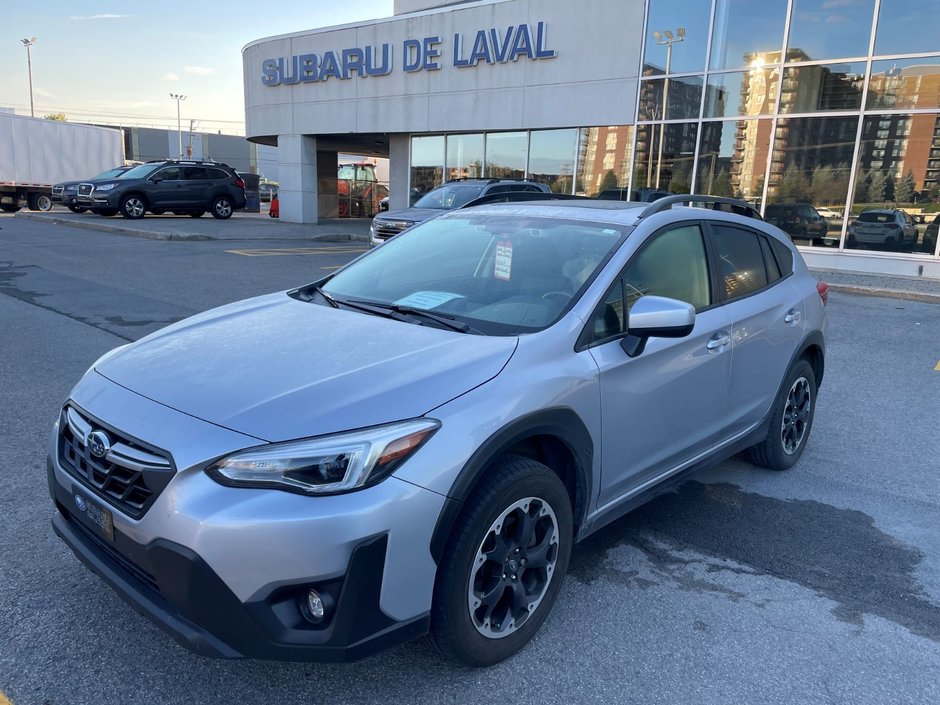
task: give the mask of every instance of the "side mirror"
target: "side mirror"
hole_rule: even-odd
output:
[[[695,320],[695,309],[691,304],[670,298],[655,296],[643,296],[636,301],[629,311],[627,335],[621,340],[621,346],[630,357],[634,357],[642,353],[649,337],[681,338],[689,335],[693,331]]]

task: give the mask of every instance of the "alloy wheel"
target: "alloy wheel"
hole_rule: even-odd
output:
[[[467,594],[471,622],[480,634],[491,639],[503,638],[517,631],[535,611],[545,595],[554,573],[558,557],[558,520],[551,506],[545,501],[536,497],[529,497],[514,502],[499,515],[487,531],[473,560]]]
[[[124,210],[130,217],[135,218],[142,217],[145,211],[145,207],[143,201],[135,196],[126,200],[124,204]]]
[[[787,397],[781,424],[781,438],[783,450],[788,456],[796,452],[802,442],[805,435],[812,407],[811,390],[809,382],[805,377],[799,377],[792,385]]]

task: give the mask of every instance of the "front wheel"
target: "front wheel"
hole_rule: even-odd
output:
[[[218,196],[213,202],[211,208],[211,213],[214,218],[221,219],[227,219],[232,216],[234,209],[232,202],[227,196]]]
[[[775,400],[767,436],[762,442],[747,449],[746,456],[751,463],[777,471],[789,469],[799,460],[809,438],[813,422],[816,402],[816,381],[813,369],[807,360],[801,359],[791,369]]]
[[[146,210],[146,205],[140,196],[132,194],[124,197],[120,203],[119,209],[122,216],[129,219],[140,219],[144,217]]]
[[[448,544],[439,568],[431,615],[431,636],[437,647],[446,657],[469,666],[488,666],[507,658],[523,648],[539,629],[550,611],[560,589],[567,569],[573,539],[571,502],[566,489],[556,474],[543,464],[521,456],[507,456],[498,461],[469,499]]]

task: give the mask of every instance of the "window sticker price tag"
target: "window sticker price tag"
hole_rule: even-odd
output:
[[[513,247],[511,241],[507,240],[501,240],[497,242],[494,267],[494,274],[495,278],[506,281],[509,281],[511,277],[511,271]]]

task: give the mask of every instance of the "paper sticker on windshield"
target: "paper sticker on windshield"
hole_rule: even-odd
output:
[[[513,249],[511,241],[507,240],[499,240],[496,247],[494,276],[498,279],[506,281],[510,281],[511,275],[512,255]]]
[[[463,296],[451,292],[433,291],[418,291],[396,301],[397,305],[410,307],[425,310],[429,310],[455,299],[464,298]]]

